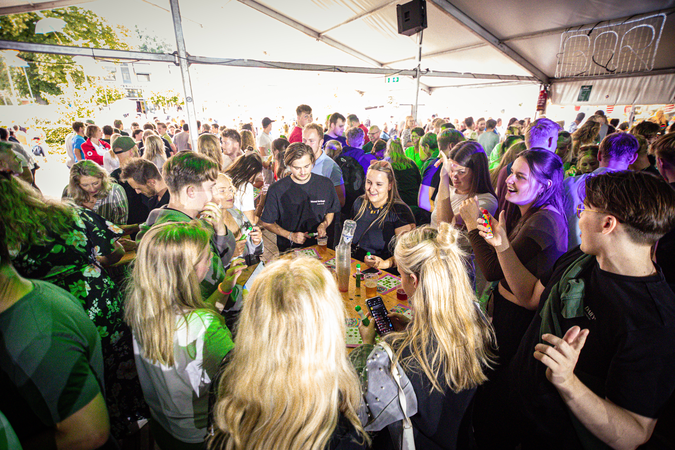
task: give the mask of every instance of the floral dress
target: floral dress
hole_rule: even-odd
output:
[[[44,245],[32,245],[19,251],[12,264],[23,277],[48,281],[66,290],[79,300],[97,328],[101,338],[104,363],[105,395],[111,422],[111,431],[115,437],[122,438],[128,431],[129,421],[147,417],[147,406],[144,401],[135,365],[131,332],[123,319],[123,290],[116,285],[97,261],[97,256],[109,255],[115,248],[114,243],[122,234],[122,230],[87,208],[75,207],[76,213],[72,229],[64,236],[51,236],[54,240]]]

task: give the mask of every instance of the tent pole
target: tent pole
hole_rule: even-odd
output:
[[[415,121],[417,121],[418,115],[419,98],[420,84],[420,73],[421,63],[422,51],[423,29],[418,34],[418,46],[417,63],[415,71],[416,84],[415,93],[415,102],[413,108],[412,115]]]
[[[6,67],[12,93],[14,101],[14,104],[17,105],[19,104],[14,85],[10,69],[9,63],[6,61]]]
[[[174,26],[177,46],[177,50],[183,85],[187,115],[187,121],[189,128],[189,135],[192,145],[192,150],[197,151],[197,139],[199,132],[197,126],[197,122],[193,95],[186,49],[178,0],[170,0],[171,10]]]

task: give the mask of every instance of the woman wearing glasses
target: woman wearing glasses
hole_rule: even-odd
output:
[[[510,243],[519,259],[534,277],[540,278],[553,267],[554,263],[567,250],[567,221],[564,215],[563,164],[557,155],[549,151],[533,149],[522,152],[515,161],[506,182],[507,191],[506,200],[518,206],[520,217],[513,227],[506,224]],[[477,224],[480,213],[475,200],[469,199],[463,202],[460,212],[468,231],[468,235],[478,265],[488,281],[499,282],[492,292],[488,306],[498,343],[498,367],[488,374],[490,381],[477,393],[475,417],[476,436],[478,440],[495,439],[495,442],[482,442],[483,445],[503,445],[510,425],[497,411],[503,411],[507,393],[506,383],[506,369],[534,315],[534,308],[513,295],[505,278],[505,273],[511,268],[500,264],[499,251],[478,234]],[[495,428],[495,421],[499,421],[501,430]],[[504,212],[500,216],[500,223],[504,222]]]

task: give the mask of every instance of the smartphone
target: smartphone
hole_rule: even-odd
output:
[[[390,318],[389,319],[387,310],[381,297],[377,296],[366,300],[366,303],[375,322],[376,330],[381,337],[395,330]]]

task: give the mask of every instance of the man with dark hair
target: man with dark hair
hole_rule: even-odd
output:
[[[327,142],[330,140],[336,140],[342,144],[343,146],[347,144],[344,136],[345,128],[345,118],[341,113],[336,112],[331,115],[329,119],[329,126],[327,131],[325,135],[323,135],[323,143]]]
[[[333,183],[340,205],[344,207],[345,201],[345,191],[342,173],[339,166],[325,152],[322,148],[323,141],[322,136],[325,137],[322,127],[314,122],[307,125],[303,131],[303,143],[309,146],[314,151],[314,164],[312,169],[312,173],[318,174],[330,179]]]
[[[647,140],[649,144],[655,141],[658,137],[661,127],[656,123],[645,120],[638,124],[633,127],[630,131],[631,134],[636,135],[640,135],[644,136]]]
[[[152,123],[148,122],[147,123],[143,125],[143,130],[149,130],[156,131],[156,125]]]
[[[129,136],[129,135],[124,129],[122,120],[116,119],[115,119],[113,123],[113,125],[115,129],[119,130],[119,134],[122,136]]]
[[[241,146],[242,139],[240,134],[236,129],[227,128],[221,132],[221,143],[223,154],[223,170],[226,170],[238,157],[242,155]]]
[[[82,304],[69,293],[47,282],[25,279],[13,268],[7,246],[5,227],[0,220],[0,284],[3,294],[0,298],[0,380],[2,391],[0,398],[0,410],[6,415],[24,448],[72,448],[85,449],[118,448],[111,438],[109,442],[110,425],[107,409],[102,391],[104,367],[99,333],[83,309]]]
[[[486,121],[484,117],[480,117],[476,122],[476,128],[477,136],[479,137],[485,132],[486,126]]]
[[[567,131],[571,134],[575,132],[585,117],[585,113],[581,112],[576,115],[576,116],[575,120],[571,122],[569,127]]]
[[[568,220],[568,251],[581,243],[579,220],[576,213],[576,208],[584,202],[585,194],[582,189],[588,177],[605,173],[628,170],[628,166],[636,160],[639,148],[639,143],[635,136],[625,133],[615,133],[608,136],[601,142],[597,158],[600,166],[589,174],[583,174],[573,177],[569,177],[564,180],[564,187],[567,198],[565,214]]]
[[[200,135],[211,132],[211,128],[209,124],[207,123],[202,123],[201,126],[200,131],[201,129]]]
[[[131,131],[133,131],[141,128],[138,122],[132,122],[131,125]]]
[[[126,181],[122,175],[125,167],[133,158],[138,156],[138,148],[135,142],[131,137],[125,136],[121,136],[115,140],[112,146],[112,150],[119,163],[119,167],[112,171],[110,176],[118,182],[122,187],[126,194],[128,205],[128,215],[127,224],[130,225],[131,238],[134,239],[135,234],[138,230],[138,226],[147,220],[150,210],[144,197],[135,191],[135,189]]]
[[[496,121],[493,119],[488,119],[485,125],[485,132],[481,133],[478,138],[478,141],[481,145],[485,151],[487,157],[489,157],[491,153],[494,148],[499,142],[499,136],[495,130],[496,126]]]
[[[139,129],[132,130],[132,139],[138,144],[136,145],[140,144],[139,147],[142,146],[142,142],[144,130]]]
[[[162,122],[157,122],[156,127],[157,125],[157,132],[159,136],[163,139],[165,146],[168,144],[170,150],[170,154],[166,157],[169,157],[177,152],[176,147],[173,142],[172,139],[167,132],[167,125]]]
[[[163,177],[170,193],[170,202],[162,207],[153,210],[135,239],[140,242],[143,236],[152,226],[169,222],[188,222],[200,217],[213,228],[214,233],[211,240],[211,265],[207,274],[201,284],[202,295],[205,300],[217,294],[219,284],[223,281],[225,274],[225,268],[230,264],[235,247],[234,235],[227,228],[224,224],[220,207],[212,202],[213,196],[213,190],[220,169],[215,161],[205,156],[195,152],[181,152],[165,161],[163,168]]]
[[[260,219],[261,225],[271,232],[277,235],[277,245],[281,253],[291,248],[307,247],[316,244],[316,239],[308,235],[315,232],[318,237],[327,237],[327,228],[332,223],[335,213],[340,212],[340,204],[332,182],[327,178],[311,172],[315,161],[313,149],[304,143],[294,143],[287,147],[284,158],[284,162],[291,174],[281,179],[269,187],[266,200],[265,208]]]
[[[86,159],[84,153],[82,149],[82,144],[86,142],[86,140],[84,136],[85,132],[85,126],[83,122],[77,121],[72,123],[72,129],[77,135],[73,137],[72,144],[72,150],[74,158],[74,162],[82,161]]]
[[[468,116],[470,117],[465,118],[463,122],[466,128],[464,132],[463,133],[466,139],[471,139],[475,140],[477,137],[477,133],[475,130],[475,125],[474,120],[472,116]]]
[[[296,109],[296,114],[297,118],[296,125],[292,131],[289,137],[289,143],[302,142],[302,132],[305,126],[313,121],[312,110],[310,106],[304,104],[300,104]]]
[[[170,203],[170,193],[157,167],[150,161],[140,158],[133,158],[128,161],[121,170],[120,178],[126,182],[137,195],[143,195],[147,200],[147,207],[150,211],[161,207]]]
[[[110,145],[110,140],[112,135],[114,131],[112,126],[108,125],[104,125],[102,128],[103,136],[100,140],[105,142]]]
[[[577,209],[582,238],[581,245],[562,255],[551,271],[538,280],[524,267],[511,247],[500,223],[493,223],[494,238],[489,241],[495,248],[507,281],[519,305],[537,311],[510,365],[510,392],[514,410],[502,412],[504,420],[519,431],[523,449],[557,448],[566,449],[613,447],[636,448],[649,440],[664,406],[675,390],[675,308],[672,303],[675,295],[651,258],[652,249],[657,240],[675,226],[675,191],[663,180],[648,174],[620,171],[588,177],[585,182],[586,199]]]
[[[364,140],[364,144],[367,144],[370,140],[367,135],[368,135],[368,128],[363,125],[355,114],[351,114],[347,116],[347,129],[354,127],[358,127],[362,129],[364,133],[365,138]]]

